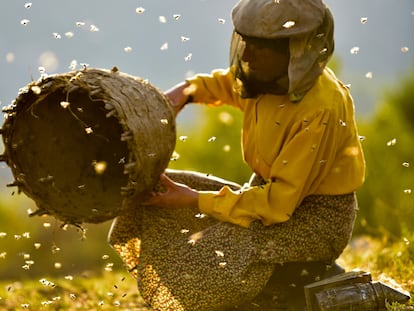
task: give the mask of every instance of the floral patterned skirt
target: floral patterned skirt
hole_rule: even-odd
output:
[[[289,262],[323,261],[330,262],[339,256],[349,241],[352,231],[357,209],[355,194],[344,195],[315,195],[306,197],[287,222],[264,227],[259,221],[255,221],[247,228],[220,221],[202,214],[198,210],[184,209],[165,209],[148,206],[130,206],[127,213],[116,218],[113,223],[109,236],[109,242],[122,259],[129,272],[137,279],[139,291],[143,298],[153,309],[161,311],[209,311],[222,310],[250,301],[259,294],[265,286],[277,264]],[[212,190],[220,188],[225,182],[203,175],[180,171],[167,174],[173,179],[199,190]]]

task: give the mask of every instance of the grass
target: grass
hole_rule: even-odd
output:
[[[148,311],[153,309],[146,307],[138,292],[135,280],[125,271],[113,271],[108,269],[96,274],[92,272],[80,274],[76,276],[55,277],[34,279],[26,279],[18,281],[0,281],[0,309],[11,310],[123,310]],[[414,293],[414,263],[412,259],[414,254],[414,239],[408,238],[392,242],[388,239],[376,239],[369,237],[359,237],[354,239],[344,252],[338,262],[348,270],[359,269],[371,272],[374,281],[380,281],[395,287],[400,286],[405,290]],[[401,306],[393,303],[388,306],[388,310],[414,310],[412,301],[408,306]]]
[[[398,288],[410,293],[411,297],[414,297],[414,236],[412,233],[411,236],[391,241],[387,235],[381,239],[377,239],[367,236],[358,237],[353,239],[338,261],[342,265],[348,270],[357,269],[363,270],[371,273],[373,281],[378,281],[388,285],[394,288]],[[387,306],[388,310],[414,310],[414,298],[412,298],[408,304],[404,306],[394,303]]]
[[[107,272],[103,274],[94,276],[84,274],[77,277],[51,278],[41,278],[37,280],[5,281],[0,281],[0,310],[125,310],[146,311],[151,309],[146,307],[137,290],[135,280],[125,272]]]
[[[386,282],[397,283],[410,292],[414,293],[414,239],[412,244],[406,237],[402,241],[392,242],[386,239],[381,240],[366,236],[353,239],[340,258],[339,262],[348,270],[353,269],[359,269],[371,272],[373,279]]]

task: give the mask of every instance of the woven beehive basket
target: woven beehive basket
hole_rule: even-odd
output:
[[[34,200],[39,209],[33,214],[51,214],[66,223],[79,224],[84,222],[97,223],[111,219],[122,214],[125,204],[121,204],[125,198],[141,198],[156,185],[162,172],[167,166],[175,145],[176,136],[174,116],[167,98],[156,88],[144,80],[119,72],[115,68],[110,71],[99,69],[88,69],[50,76],[31,83],[21,90],[13,104],[3,109],[6,117],[2,129],[5,152],[2,158],[12,170],[15,181],[11,184]]]

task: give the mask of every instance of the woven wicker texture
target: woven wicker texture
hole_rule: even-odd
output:
[[[175,145],[176,136],[174,115],[167,98],[156,88],[144,80],[114,70],[86,69],[47,77],[31,83],[22,89],[12,105],[4,109],[6,116],[2,129],[5,152],[2,158],[11,169],[15,179],[14,186],[34,200],[39,208],[34,214],[51,214],[66,223],[79,224],[86,222],[96,223],[108,220],[122,214],[123,199],[142,196],[156,185],[160,174],[167,166]]]

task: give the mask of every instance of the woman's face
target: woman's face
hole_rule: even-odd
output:
[[[248,37],[243,36],[243,41],[245,44],[244,50],[241,59],[241,63],[243,71],[247,78],[251,78],[256,81],[265,83],[274,81],[282,77],[287,75],[290,57],[289,50],[289,39],[264,39]]]

